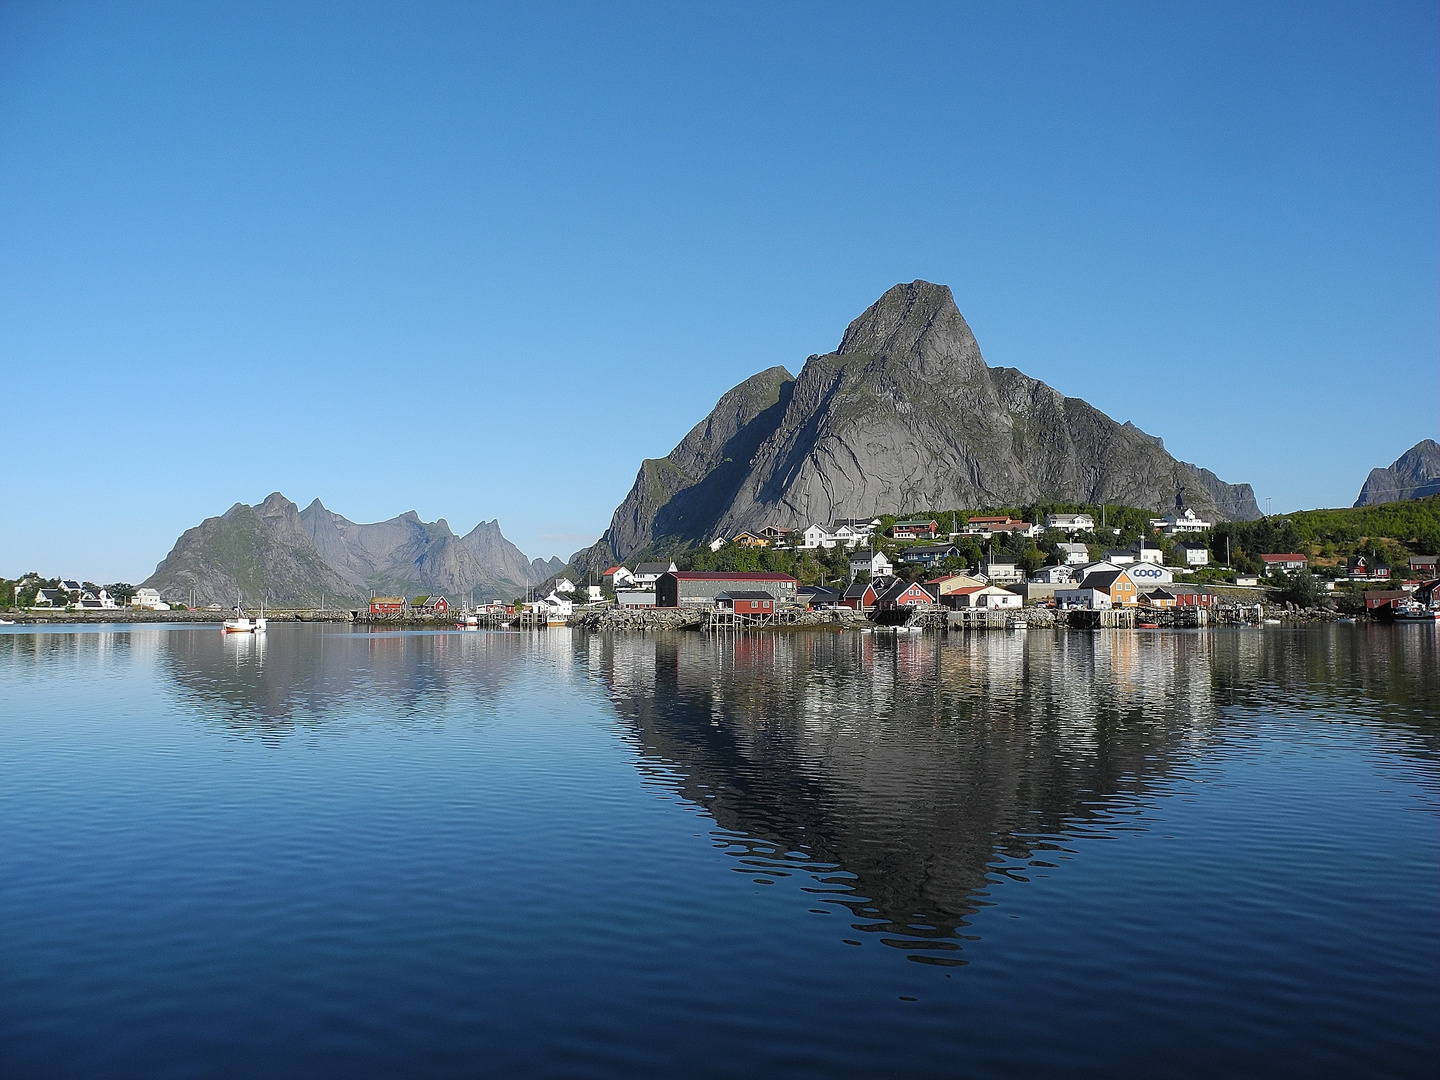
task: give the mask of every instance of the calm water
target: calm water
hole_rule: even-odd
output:
[[[0,631],[0,1076],[14,1077],[767,1076],[1430,1076],[1440,1050],[1440,635],[1435,627],[882,638],[832,633],[739,637],[385,633],[279,625],[260,641],[207,628]]]

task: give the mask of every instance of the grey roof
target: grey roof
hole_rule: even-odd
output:
[[[1108,590],[1124,571],[1117,570],[1115,571],[1102,571],[1089,574],[1080,584],[1080,588],[1087,589]]]
[[[913,585],[919,587],[933,601],[934,597],[923,584],[897,579],[877,598],[883,600],[892,600],[897,598]]]

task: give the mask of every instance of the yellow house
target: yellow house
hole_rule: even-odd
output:
[[[731,542],[737,546],[749,548],[768,547],[771,543],[770,539],[748,532],[742,532],[734,537]]]

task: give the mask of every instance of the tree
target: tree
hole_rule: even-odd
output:
[[[1322,597],[1315,577],[1307,570],[1301,570],[1291,574],[1282,573],[1277,576],[1281,579],[1273,594],[1275,599],[1307,608],[1320,606]]]

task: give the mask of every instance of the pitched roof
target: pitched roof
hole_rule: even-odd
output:
[[[1111,571],[1103,571],[1092,573],[1086,576],[1080,584],[1081,589],[1095,589],[1102,590],[1109,589],[1124,572],[1123,570],[1115,570]]]
[[[1298,553],[1283,553],[1281,554],[1263,554],[1259,556],[1262,561],[1272,562],[1285,561],[1309,561],[1305,555]]]
[[[778,572],[700,572],[666,571],[678,580],[732,580],[736,581],[751,580],[774,581],[796,581],[791,575]]]
[[[933,601],[935,597],[919,582],[908,582],[897,578],[877,599],[890,600],[896,599],[912,588],[918,589]]]
[[[603,572],[602,576],[610,576],[625,568],[622,566],[612,566]]]

